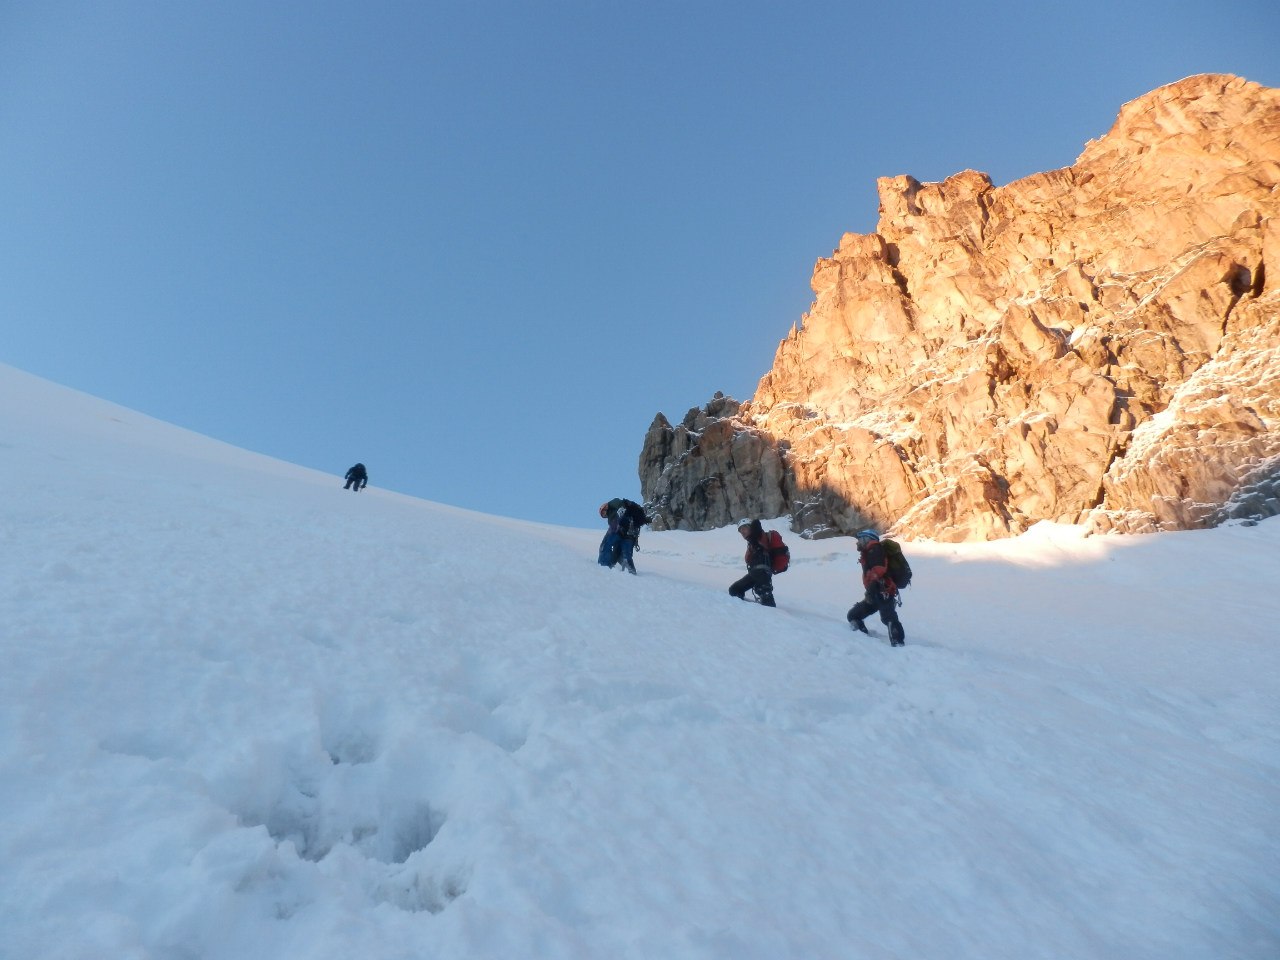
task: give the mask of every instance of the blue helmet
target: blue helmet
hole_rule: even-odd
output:
[[[870,529],[864,529],[859,531],[855,535],[855,540],[860,544],[880,540],[875,531]]]

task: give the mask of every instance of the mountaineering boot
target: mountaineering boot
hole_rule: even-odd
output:
[[[891,646],[897,647],[905,645],[905,631],[900,623],[893,623],[890,628],[890,638]]]
[[[855,630],[869,635],[869,632],[862,619],[849,616],[848,621],[851,627]]]

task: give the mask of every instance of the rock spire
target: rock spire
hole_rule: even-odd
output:
[[[645,437],[639,465],[642,493],[663,527],[704,530],[748,516],[791,516],[794,528],[815,536],[848,532],[868,523],[909,536],[951,541],[1008,537],[1041,520],[1088,523],[1096,531],[1140,532],[1212,525],[1228,517],[1280,514],[1280,91],[1228,75],[1201,75],[1170,84],[1125,105],[1108,134],[1087,144],[1074,165],[995,187],[987,175],[967,170],[935,184],[900,176],[879,179],[880,217],[875,234],[849,234],[813,271],[814,303],[783,341],[749,403],[718,395],[674,425],[659,413]]]

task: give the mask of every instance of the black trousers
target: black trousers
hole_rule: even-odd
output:
[[[867,588],[864,598],[854,605],[847,613],[847,618],[850,622],[864,620],[873,613],[878,612],[881,620],[888,629],[891,641],[904,641],[905,631],[898,617],[896,597],[884,597],[877,585],[873,584]]]
[[[750,589],[754,591],[761,604],[772,607],[776,606],[772,590],[772,571],[764,567],[751,567],[746,575],[732,584],[729,589],[730,594],[739,599],[745,599],[746,590]]]

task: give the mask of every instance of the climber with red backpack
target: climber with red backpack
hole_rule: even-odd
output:
[[[745,557],[748,573],[729,587],[729,594],[745,601],[747,589],[751,590],[759,603],[765,606],[776,607],[772,586],[772,575],[785,571],[789,564],[789,551],[776,531],[765,532],[759,519],[743,521],[738,527],[738,532],[748,544]]]
[[[905,586],[911,577],[911,571],[895,542],[887,540],[883,542],[873,530],[864,529],[855,535],[862,572],[862,583],[865,590],[865,596],[847,612],[847,619],[853,629],[869,634],[863,620],[877,611],[888,630],[891,646],[905,645],[905,631],[898,617],[899,587]]]

